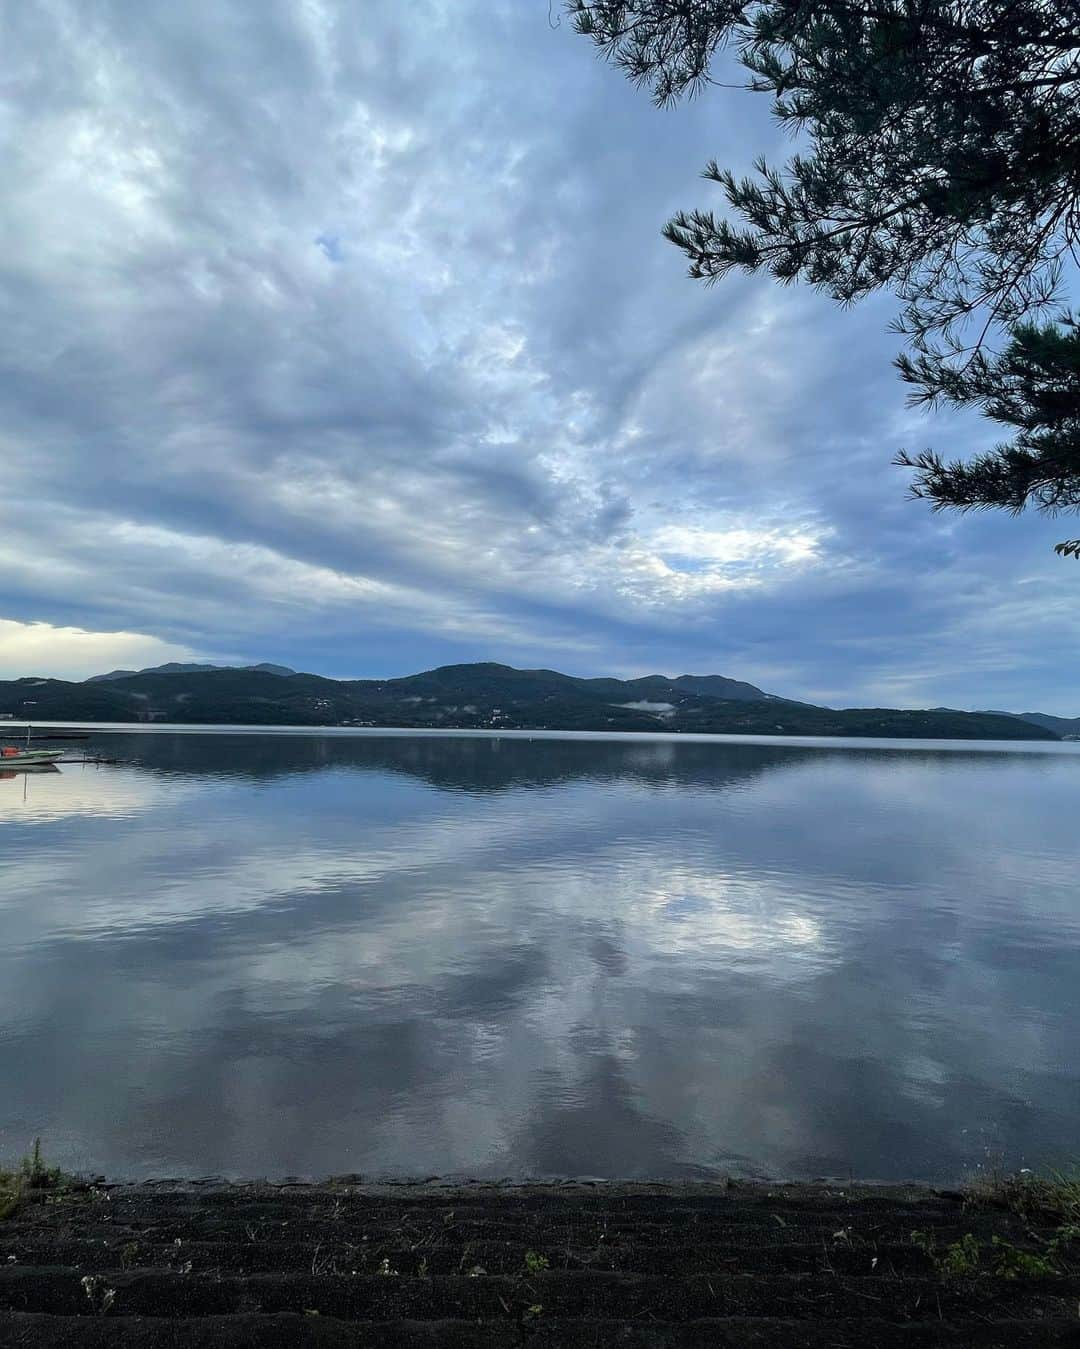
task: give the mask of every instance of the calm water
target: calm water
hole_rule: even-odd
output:
[[[0,778],[0,1157],[20,1153],[37,1133],[57,1162],[116,1175],[522,1175],[684,1176],[716,1173],[954,1179],[979,1166],[1063,1163],[1080,1153],[1080,900],[1077,883],[1080,757],[1071,747],[1013,752],[627,740],[162,734],[97,736],[93,745],[126,765]]]

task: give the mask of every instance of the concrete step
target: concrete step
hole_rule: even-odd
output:
[[[368,1275],[256,1274],[242,1277],[127,1270],[87,1276],[70,1269],[9,1266],[0,1270],[0,1310],[92,1316],[103,1312],[154,1317],[213,1316],[245,1312],[319,1314],[344,1320],[478,1320],[499,1322],[540,1304],[550,1316],[639,1319],[673,1322],[721,1317],[759,1317],[789,1319],[837,1319],[851,1314],[853,1305],[896,1321],[918,1320],[930,1306],[944,1319],[956,1319],[972,1306],[971,1281],[923,1277],[885,1278],[776,1274],[764,1278],[749,1274],[694,1275],[680,1278],[588,1271],[550,1271],[533,1276],[422,1277]],[[980,1313],[987,1318],[1075,1318],[1080,1291],[1080,1277],[1015,1280],[984,1276],[978,1279],[977,1302]]]
[[[855,1276],[904,1272],[927,1274],[934,1268],[926,1254],[911,1245],[869,1242],[830,1235],[829,1241],[742,1246],[704,1242],[690,1246],[604,1243],[594,1246],[545,1245],[540,1252],[526,1242],[422,1240],[412,1247],[398,1246],[394,1240],[350,1240],[334,1228],[298,1241],[285,1239],[224,1241],[182,1240],[180,1244],[139,1234],[49,1239],[30,1232],[19,1240],[0,1242],[0,1262],[22,1266],[65,1266],[83,1272],[141,1270],[176,1271],[189,1263],[193,1271],[250,1274],[276,1272],[375,1273],[384,1261],[401,1275],[427,1276],[464,1274],[478,1265],[489,1274],[518,1275],[534,1267],[539,1255],[554,1270],[596,1270],[674,1276],[693,1274],[831,1273]]]
[[[720,1318],[680,1323],[627,1324],[624,1320],[549,1319],[542,1311],[528,1328],[512,1323],[482,1326],[465,1321],[355,1323],[314,1316],[248,1314],[167,1321],[111,1315],[95,1318],[0,1313],[0,1349],[197,1349],[400,1349],[515,1349],[524,1344],[531,1349],[697,1349],[1060,1349],[1080,1343],[1075,1319],[1044,1322],[965,1320],[950,1323],[935,1319],[898,1324],[875,1318],[847,1318],[813,1323],[768,1319]]]
[[[938,1344],[976,1349],[1080,1344],[1080,1272],[1008,1279],[993,1274],[993,1236],[1032,1252],[1046,1246],[1017,1215],[967,1204],[957,1195],[903,1189],[751,1186],[446,1188],[189,1184],[82,1188],[68,1194],[36,1194],[0,1226],[0,1347],[71,1346],[333,1346],[519,1346],[559,1349],[616,1344],[639,1349],[756,1346],[760,1349],[871,1349]],[[975,1273],[951,1278],[911,1238],[915,1229],[931,1233],[939,1250],[971,1231],[984,1251]],[[543,1256],[550,1268],[529,1272],[528,1254]]]

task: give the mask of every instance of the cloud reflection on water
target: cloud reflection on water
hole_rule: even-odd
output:
[[[663,743],[276,740],[156,736],[132,741],[141,764],[72,785],[67,774],[34,783],[29,811],[0,814],[7,947],[1,957],[0,1152],[41,1131],[64,1161],[121,1173],[519,1173],[694,1174],[718,1170],[954,1177],[996,1147],[1027,1162],[1067,1149],[1080,1098],[1069,1047],[1079,1036],[1080,913],[1069,881],[1077,765],[1072,758],[842,751]]]

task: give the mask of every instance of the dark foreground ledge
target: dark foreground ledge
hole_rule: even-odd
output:
[[[761,1349],[947,1345],[958,1347],[1080,1345],[1080,1278],[1059,1216],[955,1192],[919,1188],[847,1185],[474,1184],[368,1185],[345,1179],[319,1185],[211,1182],[76,1186],[31,1194],[0,1226],[0,1346],[63,1347],[313,1346],[502,1347],[622,1346],[673,1349],[755,1346]]]

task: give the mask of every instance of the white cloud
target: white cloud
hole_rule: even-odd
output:
[[[192,660],[196,657],[189,648],[160,640],[145,634],[126,632],[93,632],[74,627],[58,627],[42,622],[26,623],[0,618],[0,678],[11,679],[35,673],[60,678],[79,680],[116,668],[138,668],[170,661]]]
[[[789,566],[818,559],[822,536],[806,530],[792,531],[740,527],[717,529],[680,525],[670,525],[658,530],[651,538],[652,545],[661,553],[687,559],[692,563],[725,564],[750,564],[756,566]]]

